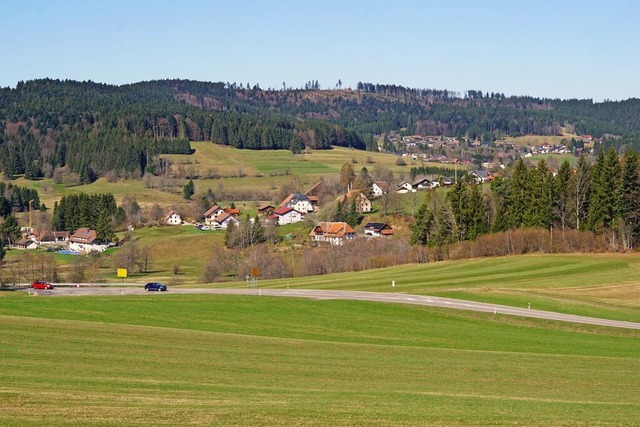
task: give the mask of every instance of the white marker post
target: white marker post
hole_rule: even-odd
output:
[[[395,292],[395,280],[392,280],[392,291]]]

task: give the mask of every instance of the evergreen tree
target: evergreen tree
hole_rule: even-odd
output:
[[[115,233],[113,229],[112,221],[111,216],[105,206],[100,211],[98,217],[96,225],[96,239],[101,242],[109,242],[113,241],[115,237]]]
[[[0,265],[2,264],[2,260],[3,260],[6,254],[5,244],[6,244],[1,235],[0,238]]]
[[[570,193],[572,209],[575,221],[575,229],[580,230],[586,228],[588,221],[588,215],[591,196],[592,169],[587,162],[583,154],[578,159],[575,172],[572,176],[570,184]]]
[[[5,218],[4,222],[0,226],[0,240],[4,241],[5,243],[10,245],[13,244],[19,240],[21,235],[20,227],[16,217],[12,214]]]
[[[346,206],[346,195],[344,198],[344,201],[342,197],[338,200],[335,213],[333,217],[333,221],[336,222],[346,222],[347,220],[347,214],[345,204]]]
[[[360,215],[357,210],[356,204],[356,200],[357,199],[353,198],[350,204],[349,211],[346,218],[346,222],[352,227],[356,227],[360,222]]]
[[[434,216],[432,211],[428,208],[426,203],[423,203],[418,210],[416,217],[415,222],[410,225],[411,234],[410,241],[411,245],[428,245],[430,242],[430,236],[434,223]]]
[[[640,187],[639,164],[638,156],[633,149],[625,154],[622,176],[621,193],[619,211],[621,218],[626,225],[630,227],[632,242],[636,241],[640,233]]]
[[[193,182],[194,181],[190,179],[184,186],[183,189],[183,198],[189,201],[194,194],[195,192],[195,187]]]
[[[521,228],[524,224],[525,218],[525,214],[527,210],[528,202],[527,198],[529,193],[529,187],[530,183],[528,170],[522,158],[520,158],[516,164],[511,178],[509,183],[507,197],[507,220],[508,228]]]
[[[555,196],[552,202],[553,223],[560,227],[563,230],[568,227],[572,210],[571,201],[571,183],[572,171],[568,161],[565,160],[560,167],[553,181],[554,192]]]
[[[598,157],[599,162],[594,169],[594,173],[592,183],[595,187],[590,205],[589,218],[590,229],[595,232],[599,232],[611,227],[614,221],[618,216],[620,206],[621,184],[621,169],[619,159],[612,147],[608,152],[606,156]]]
[[[529,172],[529,177],[528,188],[524,197],[527,201],[525,212],[523,219],[523,225],[526,227],[532,227],[549,228],[551,224],[552,212],[553,188],[553,178],[548,169],[545,161],[541,159],[536,168]]]
[[[471,184],[468,189],[468,203],[467,238],[470,240],[474,240],[479,236],[488,232],[488,220],[487,211],[480,188],[479,186]]]

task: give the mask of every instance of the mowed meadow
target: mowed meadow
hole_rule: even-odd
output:
[[[242,150],[205,141],[194,141],[190,143],[195,153],[189,155],[163,155],[172,165],[172,176],[176,176],[192,174],[199,177],[194,180],[196,194],[205,192],[209,189],[218,194],[229,191],[252,191],[273,192],[281,186],[290,183],[295,175],[303,192],[321,179],[337,179],[343,163],[351,163],[358,172],[363,166],[372,171],[377,165],[386,167],[398,176],[402,175],[409,179],[411,167],[434,166],[453,169],[453,165],[434,163],[424,163],[406,158],[407,166],[396,166],[397,155],[363,151],[334,146],[331,150],[308,150],[301,154],[295,154],[288,150],[272,150],[266,151]],[[119,203],[126,195],[134,195],[140,205],[160,204],[169,206],[188,202],[182,198],[182,186],[187,182],[187,178],[178,178],[169,186],[163,186],[157,182],[159,178],[154,181],[146,181],[142,179],[120,179],[114,182],[103,177],[88,185],[67,186],[55,183],[50,178],[33,181],[19,178],[11,182],[20,186],[37,189],[40,198],[49,208],[64,195],[81,193],[112,193]]]
[[[482,313],[355,301],[325,301],[257,296],[183,295],[167,293],[135,296],[95,297],[31,297],[21,292],[1,292],[0,301],[0,423],[6,425],[410,425],[636,425],[640,411],[640,390],[637,386],[640,364],[640,336],[638,331],[551,322]]]

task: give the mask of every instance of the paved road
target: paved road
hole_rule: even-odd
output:
[[[430,296],[413,295],[409,294],[356,291],[324,290],[278,289],[224,289],[202,288],[171,288],[168,293],[193,294],[215,294],[256,295],[307,298],[326,300],[331,299],[372,301],[388,303],[396,303],[438,307],[528,317],[558,321],[632,329],[640,329],[640,323],[595,318],[530,309]],[[37,291],[38,295],[64,296],[77,295],[126,295],[145,294],[142,285],[121,287],[115,286],[103,286],[59,287],[51,291]]]

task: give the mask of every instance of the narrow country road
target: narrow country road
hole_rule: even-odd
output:
[[[523,308],[439,297],[396,293],[367,292],[362,291],[318,290],[288,289],[225,289],[203,288],[171,288],[168,294],[219,294],[294,297],[326,300],[333,299],[371,301],[378,302],[408,304],[456,309],[535,318],[557,321],[571,322],[594,325],[633,329],[640,329],[640,323],[596,318]],[[30,291],[31,294],[56,296],[87,295],[123,295],[146,294],[142,286],[130,286],[125,287],[111,286],[103,286],[59,287],[51,291]]]

